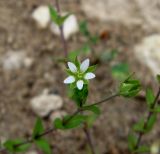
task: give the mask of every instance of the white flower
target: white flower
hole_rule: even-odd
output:
[[[83,90],[82,89],[85,83],[87,83],[87,80],[95,78],[95,74],[91,72],[90,73],[89,66],[89,59],[87,59],[83,61],[80,65],[81,66],[76,66],[74,63],[70,62],[68,62],[69,71],[70,76],[65,79],[64,82],[66,84],[70,84],[76,82],[76,85],[79,90]]]

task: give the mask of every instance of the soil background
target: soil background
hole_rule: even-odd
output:
[[[2,57],[8,51],[24,51],[35,60],[31,68],[23,68],[12,71],[5,71],[0,65],[0,140],[28,137],[32,132],[32,130],[36,117],[30,106],[30,102],[31,98],[41,93],[45,88],[49,89],[51,93],[55,93],[61,96],[64,100],[64,104],[62,109],[71,114],[75,109],[74,103],[69,100],[66,96],[66,87],[63,83],[64,78],[66,77],[65,71],[65,65],[61,63],[57,63],[56,58],[63,56],[63,47],[60,41],[60,38],[52,34],[49,28],[45,30],[38,29],[35,23],[31,18],[32,11],[38,6],[43,4],[47,5],[51,3],[49,0],[0,0],[0,56]],[[127,136],[133,124],[137,121],[139,117],[146,114],[146,106],[144,98],[140,96],[134,99],[115,98],[115,99],[101,105],[101,109],[102,113],[91,130],[96,148],[99,154],[129,154],[127,143]],[[101,35],[104,31],[107,36],[100,41],[97,45],[93,47],[97,54],[99,54],[107,49],[116,49],[120,51],[120,53],[114,62],[119,61],[128,63],[131,72],[136,72],[137,77],[141,80],[144,87],[149,86],[156,88],[154,81],[148,70],[137,61],[132,51],[133,45],[140,41],[143,36],[148,34],[139,27],[126,27],[122,25],[117,25],[110,23],[102,23],[96,20],[87,19],[86,15],[83,12],[79,1],[73,0],[65,1],[61,0],[61,10],[74,12],[78,19],[78,21],[87,20],[91,33]],[[64,132],[62,130],[47,136],[52,146],[53,154],[89,154],[89,152],[85,137],[81,128],[78,129]],[[96,60],[91,53],[87,55],[91,60],[92,64],[98,63],[98,68],[96,72],[96,79],[90,82],[90,94],[88,102],[95,102],[109,95],[117,89],[118,83],[111,75],[110,62],[105,63]],[[79,33],[78,33],[68,40],[68,46],[70,51],[78,49],[87,40]],[[151,144],[155,141],[160,134],[158,129],[154,129],[149,135],[145,136],[143,142]],[[45,127],[48,128],[52,123],[48,118],[44,118]],[[42,153],[32,146],[31,150],[33,149],[40,153]],[[83,56],[79,59],[84,60]],[[158,124],[154,127],[158,128]]]

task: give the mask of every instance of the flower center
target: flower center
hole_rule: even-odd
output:
[[[83,78],[83,73],[81,72],[77,72],[77,76],[79,79]]]

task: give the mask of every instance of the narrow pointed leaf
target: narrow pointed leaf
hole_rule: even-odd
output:
[[[145,124],[144,119],[141,119],[140,121],[135,124],[134,123],[133,129],[134,131],[139,132],[144,132],[144,122]]]
[[[34,138],[32,139],[36,139],[38,135],[39,136],[42,132],[43,134],[44,129],[42,121],[40,118],[37,118],[33,131],[32,137]]]
[[[82,115],[76,115],[72,118],[69,116],[64,117],[64,125],[65,129],[70,129],[75,128],[79,126],[84,122],[85,122],[86,118],[86,116]],[[69,121],[67,122],[65,124],[65,121]]]
[[[148,146],[143,145],[141,146],[133,152],[137,153],[146,153],[150,152],[150,147]]]
[[[96,114],[99,115],[101,112],[99,107],[95,105],[91,106],[85,106],[81,108],[84,110],[86,110],[91,111]]]
[[[154,101],[155,97],[153,92],[152,89],[148,88],[146,91],[146,101],[149,108],[151,107]]]
[[[16,139],[14,140],[7,140],[4,144],[3,146],[9,151],[14,153],[17,152],[17,153],[20,152],[24,152],[29,148],[31,144],[29,143],[19,146],[16,145],[23,143],[21,142],[24,142],[24,140]]]
[[[134,151],[135,147],[137,143],[137,137],[132,133],[131,132],[128,136],[128,146],[131,151]]]
[[[50,145],[48,144],[50,143],[46,142],[48,141],[42,138],[41,138],[37,140],[36,139],[35,143],[39,149],[41,149],[44,153],[45,154],[52,154]]]
[[[155,113],[153,114],[152,115],[149,120],[145,129],[146,133],[147,132],[151,131],[157,119],[157,114]]]

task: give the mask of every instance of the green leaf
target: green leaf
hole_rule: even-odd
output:
[[[15,140],[8,140],[4,143],[4,147],[9,151],[14,153],[17,152],[24,152],[29,148],[31,144],[30,143],[24,144],[20,146],[16,146],[24,142],[23,140],[17,139]]]
[[[135,147],[137,143],[137,138],[134,134],[130,133],[128,136],[128,146],[131,151],[134,151],[135,149]]]
[[[146,133],[151,131],[157,119],[157,114],[155,113],[153,114],[152,114],[148,121],[147,125],[146,126],[145,131]]]
[[[63,25],[65,21],[71,14],[70,13],[68,14],[63,16],[59,16],[58,21],[58,23],[56,23],[60,26]]]
[[[85,123],[86,117],[85,115],[75,115],[75,116],[71,118],[71,116],[67,116],[63,118],[65,119],[63,120],[65,124],[64,124],[65,129],[70,129],[80,126],[84,121]],[[65,123],[65,121],[69,121],[67,122]]]
[[[141,146],[133,152],[137,153],[145,153],[150,151],[150,147],[143,145]]]
[[[52,21],[59,26],[64,25],[62,24],[66,21],[65,20],[71,15],[69,14],[63,16],[60,16],[56,10],[51,6],[49,6],[49,9]]]
[[[70,129],[75,128],[79,126],[86,120],[86,116],[82,115],[77,115],[73,116],[65,116],[63,120],[62,120],[59,118],[57,118],[54,122],[54,124],[55,128],[60,129]]]
[[[134,97],[138,94],[141,89],[141,86],[139,80],[132,79],[130,76],[129,78],[128,78],[123,82],[121,84],[119,88],[119,94],[124,97]]]
[[[134,131],[139,132],[144,132],[144,119],[141,119],[140,121],[135,124],[134,123],[133,129]]]
[[[52,154],[50,145],[48,144],[50,143],[46,142],[48,141],[42,138],[41,138],[37,140],[35,140],[35,143],[39,149],[40,148],[45,154]]]
[[[82,107],[82,110],[86,110],[91,111],[96,114],[99,115],[101,112],[99,107],[95,105],[89,106],[91,105]]]
[[[146,101],[149,108],[153,106],[152,105],[154,101],[155,97],[153,92],[152,89],[148,88],[146,91]]]
[[[160,85],[160,74],[157,75],[157,80],[159,83]]]
[[[55,22],[57,25],[58,21],[59,16],[57,11],[51,6],[49,6],[50,15],[53,22]]]
[[[160,106],[156,106],[154,109],[150,109],[150,111],[156,113],[160,113]]]
[[[120,63],[115,65],[112,67],[112,76],[117,79],[120,80],[122,80],[126,78],[126,75],[127,77],[129,73],[129,69],[128,64],[124,63]]]
[[[54,121],[54,127],[57,129],[65,129],[65,127],[63,125],[63,120],[59,119],[61,118],[56,118]]]
[[[42,132],[43,134],[44,129],[42,121],[40,118],[37,118],[36,122],[34,127],[32,136],[34,140],[35,139],[36,141],[37,136],[39,136]]]

